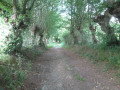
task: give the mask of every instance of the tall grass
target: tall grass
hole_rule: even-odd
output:
[[[26,77],[27,71],[24,71],[23,69],[23,63],[22,59],[23,60],[20,56],[18,57],[13,56],[9,55],[5,55],[4,54],[0,55],[0,90],[5,90],[3,89],[12,90],[16,90],[16,89],[20,87],[18,86],[22,86],[23,82]],[[25,65],[27,66],[27,63],[24,64]],[[26,68],[25,70],[27,70]]]
[[[88,59],[92,59],[95,63],[102,61],[108,62],[106,63],[109,64],[109,67],[114,68],[120,68],[120,47],[106,47],[108,46],[104,47],[98,46],[85,45],[83,46],[75,46],[73,49],[73,50],[81,55],[90,58]]]
[[[42,51],[43,50],[38,47],[30,47],[28,48],[22,48],[21,52],[16,54],[17,55],[10,55],[2,54],[1,52],[0,57],[0,90],[18,90],[23,84],[23,83],[27,76],[27,74],[31,68],[31,64],[32,60],[34,60],[39,56],[41,55]]]

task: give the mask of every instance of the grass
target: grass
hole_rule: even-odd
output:
[[[47,44],[47,48],[59,47],[63,47],[64,43],[56,43],[50,42],[52,43]]]
[[[21,54],[27,59],[34,60],[42,54],[46,49],[41,48],[36,46],[37,47],[29,47],[27,48],[23,47],[20,53]]]
[[[17,55],[12,55],[0,54],[0,90],[17,90],[22,86],[24,81],[26,78],[28,73],[31,69],[31,63],[32,61],[30,60],[35,60],[37,57],[41,55],[41,53],[45,50],[40,49],[42,48],[36,47],[30,47],[28,48],[22,48],[21,52],[16,54]]]
[[[49,48],[53,48],[53,46],[49,45],[47,46],[48,50]]]
[[[97,66],[101,66],[103,67],[102,72],[105,72],[109,70],[111,71],[111,70],[115,71],[115,73],[116,77],[120,78],[120,47],[108,47],[94,46],[87,45],[83,46],[79,46],[77,45],[71,48],[69,47],[71,50],[79,54],[79,55],[83,57],[88,58],[88,60],[92,60],[94,64],[99,65]],[[101,64],[103,65],[100,65]]]
[[[27,64],[28,63],[23,63],[23,58],[22,58],[19,56],[4,55],[1,55],[0,58],[0,87],[1,85],[0,89],[4,88],[2,89],[5,90],[3,89],[10,90],[15,90],[19,88],[21,85],[22,87],[23,82],[25,79],[27,75],[27,70],[28,70],[26,66]],[[26,68],[23,69],[24,65]]]
[[[79,74],[76,74],[72,76],[74,77],[78,80],[81,81],[85,81],[84,78],[82,78]]]
[[[118,47],[110,49],[112,48],[108,48],[108,49],[98,47],[84,46],[77,46],[71,49],[73,50],[77,53],[78,53],[82,56],[86,57],[92,60],[93,60],[94,64],[95,63],[103,61],[109,64],[109,67],[114,68],[120,68],[120,57],[119,52],[120,54],[120,48]]]

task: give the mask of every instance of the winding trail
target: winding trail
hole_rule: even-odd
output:
[[[102,70],[101,69],[96,67],[91,61],[78,56],[77,54],[73,53],[61,48],[54,48],[50,49],[41,56],[35,61],[33,62],[33,66],[28,78],[25,82],[24,88],[21,90],[120,90],[120,86],[116,81],[116,80],[110,77],[113,76],[106,72],[102,72]]]

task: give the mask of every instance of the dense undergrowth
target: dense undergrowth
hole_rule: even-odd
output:
[[[31,47],[29,48],[22,48],[21,52],[14,55],[12,55],[0,54],[0,90],[16,90],[20,88],[23,84],[24,80],[25,80],[30,69],[32,64],[32,61],[36,59],[37,57],[41,55],[42,51],[46,50],[44,48],[44,50],[39,47]]]

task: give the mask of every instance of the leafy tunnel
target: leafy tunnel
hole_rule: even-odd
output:
[[[11,76],[7,76],[13,78],[14,77],[13,72],[17,70],[15,68],[16,67],[22,67],[21,62],[16,59],[26,56],[30,59],[34,57],[39,53],[37,49],[35,48],[45,49],[53,47],[62,47],[69,46],[73,47],[78,46],[82,46],[82,48],[86,47],[92,49],[90,48],[94,48],[96,51],[99,47],[100,50],[111,50],[115,51],[116,49],[115,48],[119,49],[120,45],[120,0],[0,0],[0,69],[0,89],[2,88],[6,88],[10,90],[11,88],[15,88],[20,84],[14,84],[16,83],[11,84],[10,81],[6,83],[6,80],[12,80],[3,76],[7,75],[7,72],[4,71],[7,70],[11,72]],[[119,60],[117,59],[118,60],[114,61],[109,60],[110,63],[115,64],[113,65],[119,67]],[[14,70],[13,71],[11,70],[9,65],[13,65],[14,63],[21,64],[17,66],[13,66]],[[20,74],[24,73],[21,68],[19,68],[16,74]],[[28,57],[32,55],[35,54],[34,56],[30,57]],[[10,87],[6,87],[5,84],[8,86]],[[28,52],[32,52],[33,53],[28,53]],[[100,53],[96,54],[99,55]]]

